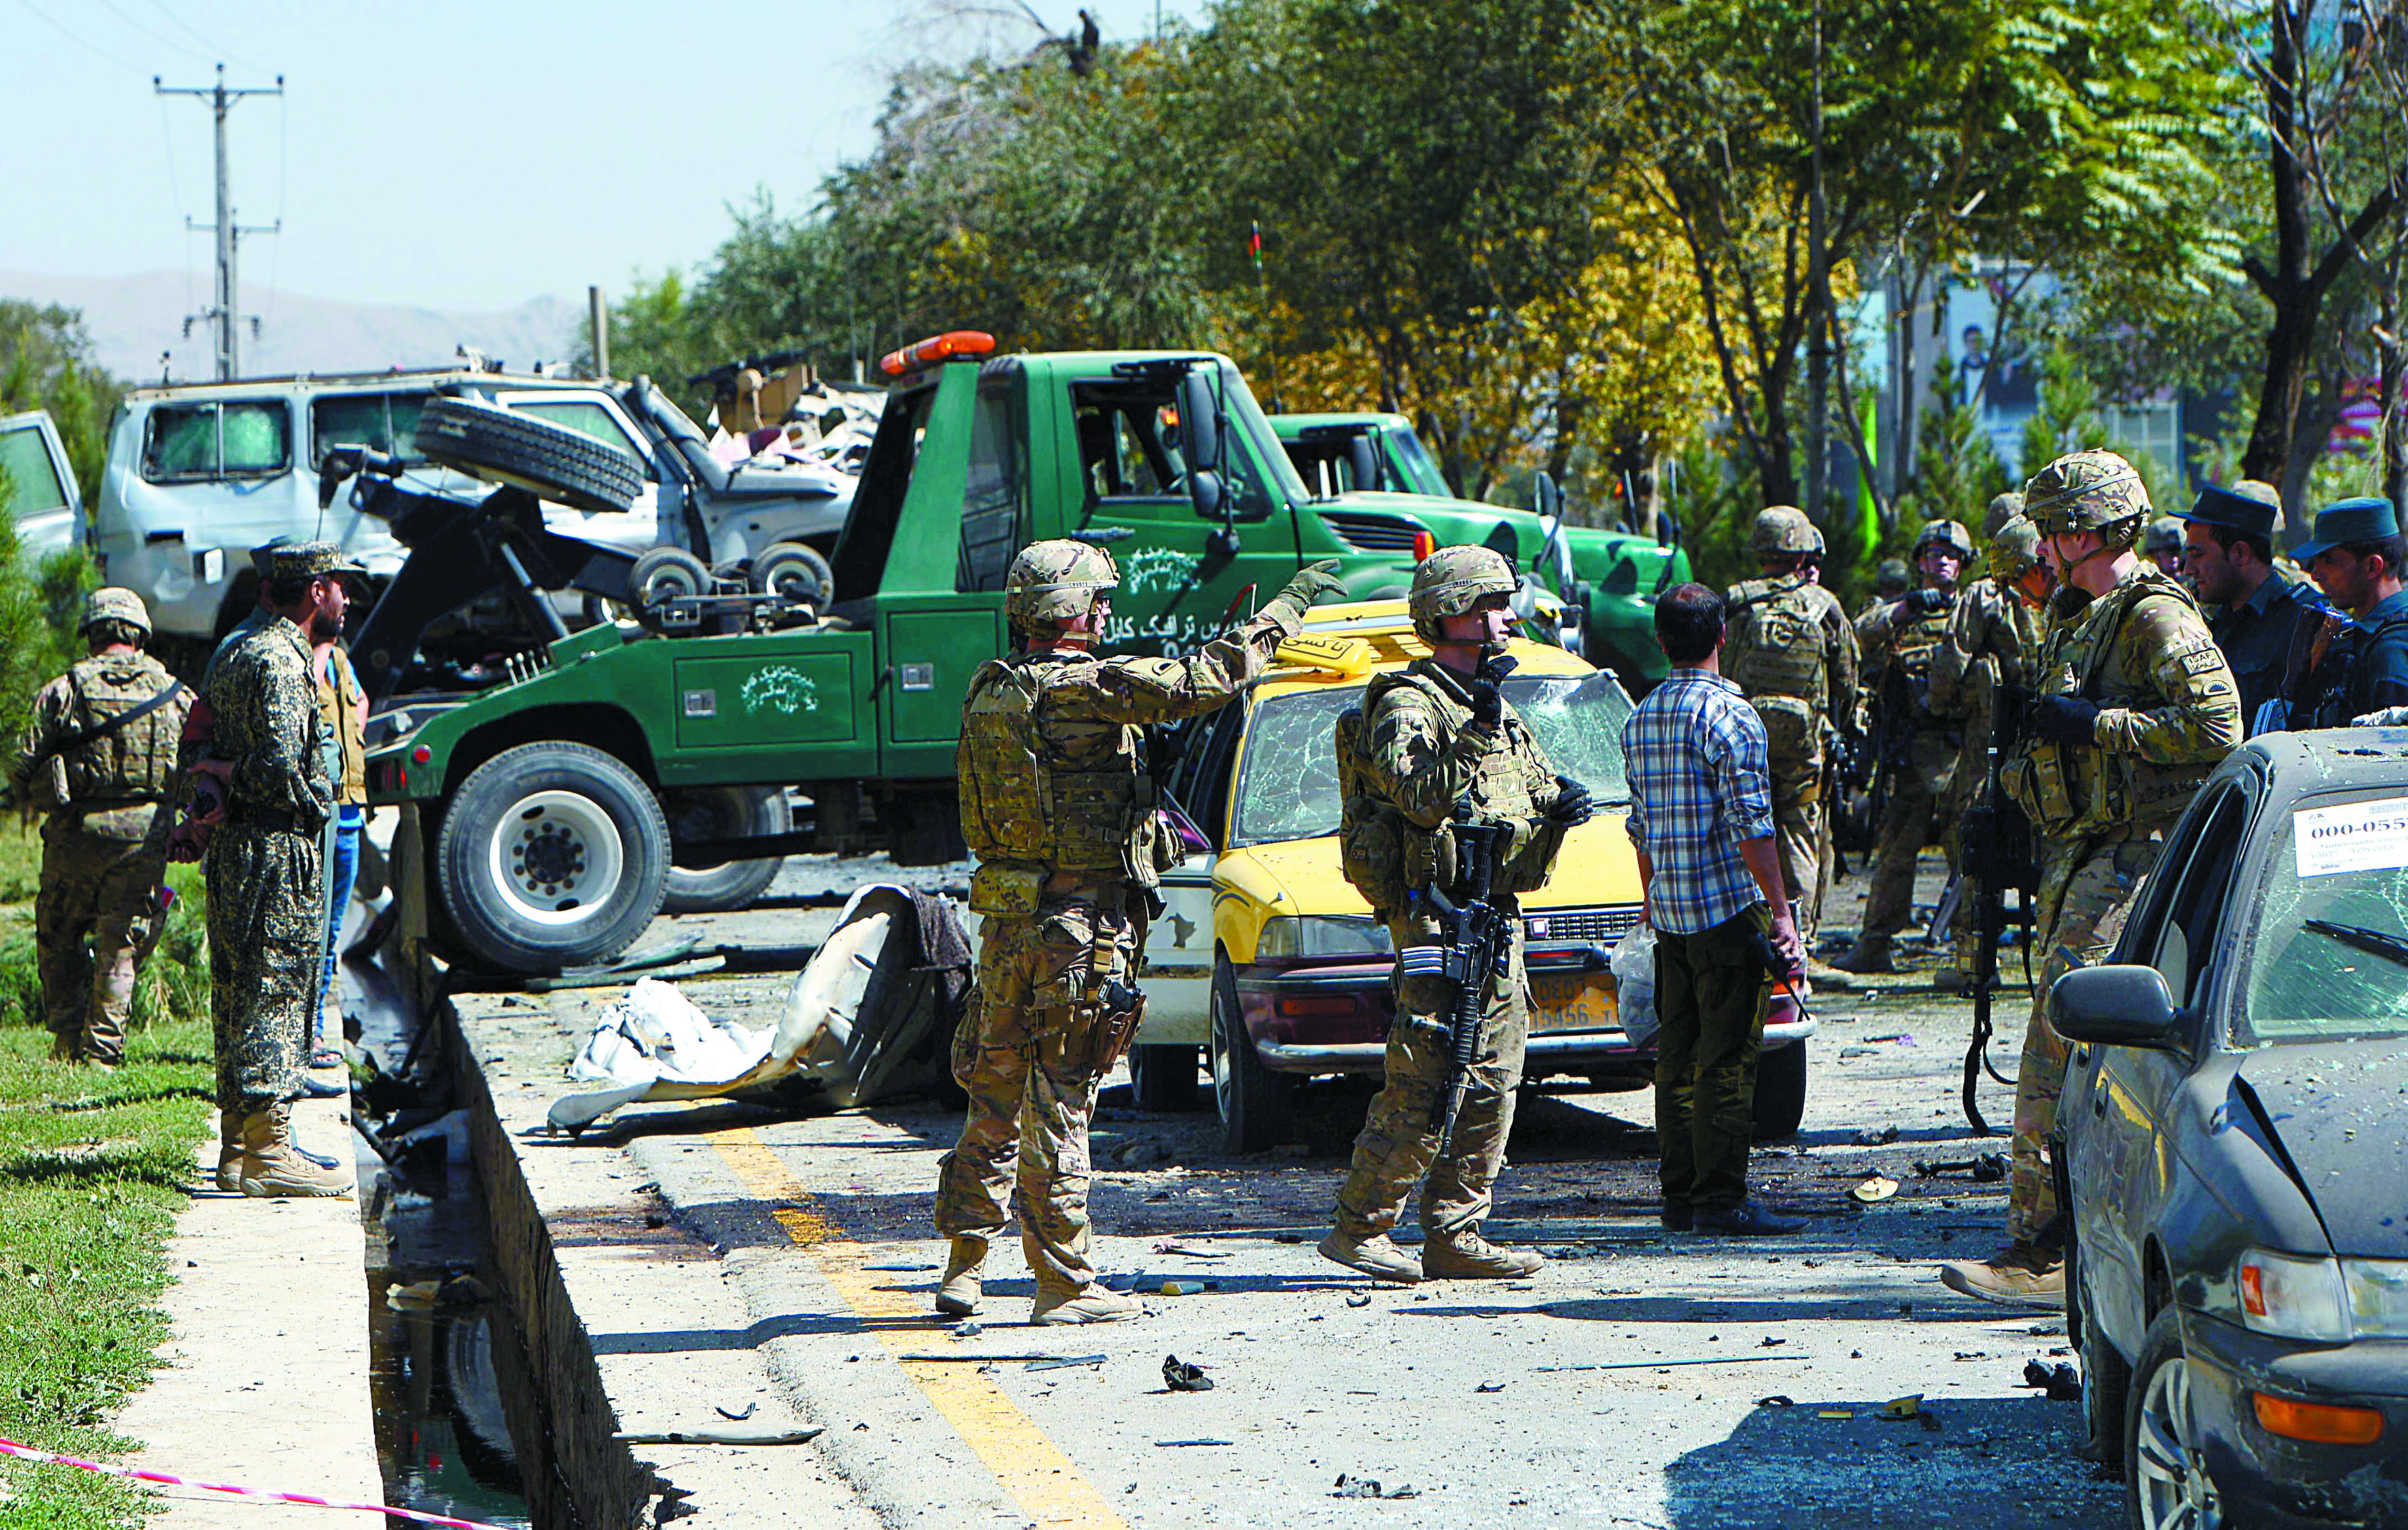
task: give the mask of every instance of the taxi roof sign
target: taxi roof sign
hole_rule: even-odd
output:
[[[1273,656],[1276,664],[1294,667],[1314,669],[1340,676],[1353,677],[1369,675],[1377,660],[1372,645],[1361,638],[1326,636],[1306,632],[1288,636],[1280,643]]]

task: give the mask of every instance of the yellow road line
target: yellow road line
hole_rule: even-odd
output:
[[[969,1366],[903,1362],[900,1355],[925,1345],[928,1330],[923,1323],[897,1329],[891,1319],[928,1319],[928,1308],[904,1293],[880,1288],[892,1278],[861,1267],[873,1251],[829,1220],[775,1153],[750,1127],[709,1134],[715,1149],[751,1194],[769,1204],[771,1214],[858,1316],[872,1323],[872,1334],[896,1354],[905,1375],[919,1388],[1028,1516],[1040,1525],[1126,1530],[1126,1523],[1054,1442],[990,1380]]]

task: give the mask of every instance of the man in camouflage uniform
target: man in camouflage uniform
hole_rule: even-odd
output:
[[[1494,1246],[1480,1235],[1503,1159],[1530,1025],[1517,894],[1542,885],[1567,831],[1591,813],[1586,790],[1556,776],[1537,740],[1500,693],[1512,663],[1503,652],[1517,617],[1509,605],[1520,580],[1503,555],[1486,547],[1452,547],[1436,552],[1417,567],[1408,596],[1414,629],[1433,651],[1367,687],[1360,721],[1361,759],[1350,762],[1340,739],[1341,789],[1348,798],[1340,855],[1350,870],[1369,860],[1397,868],[1363,888],[1398,951],[1440,944],[1446,932],[1421,893],[1448,888],[1457,821],[1511,828],[1493,896],[1512,918],[1507,970],[1482,975],[1480,1032],[1467,1090],[1441,1153],[1438,1101],[1446,1080],[1455,985],[1435,975],[1398,976],[1381,1091],[1368,1111],[1321,1254],[1336,1263],[1388,1280],[1526,1276],[1544,1262],[1535,1251]],[[1424,1244],[1418,1260],[1390,1236],[1418,1181]],[[1362,838],[1381,839],[1386,853],[1365,856]]]
[[[1903,598],[1913,582],[1907,564],[1904,560],[1894,557],[1883,560],[1877,568],[1873,593],[1858,610],[1853,620],[1859,622],[1875,610]]]
[[[2039,658],[2029,733],[2002,774],[2003,785],[2032,823],[2041,880],[2035,917],[2044,956],[2017,1078],[2006,1246],[1988,1261],[1950,1261],[1941,1272],[1952,1289],[1994,1300],[2061,1304],[2064,1293],[2062,1241],[2053,1231],[2058,1209],[2047,1149],[2067,1064],[2068,1046],[2046,1022],[2047,994],[2057,978],[2100,959],[2120,933],[2132,898],[2159,851],[2154,836],[2173,824],[2198,787],[2243,736],[2234,679],[2190,593],[2133,551],[2151,506],[2136,471],[2114,452],[2093,450],[2058,457],[2029,482],[2025,498],[2044,555],[2058,581]]]
[[[1963,526],[1953,521],[1935,521],[1926,524],[1913,547],[1921,587],[1891,605],[1876,607],[1857,621],[1856,629],[1865,668],[1883,672],[1877,695],[1888,797],[1875,832],[1876,852],[1860,935],[1850,951],[1830,964],[1843,972],[1894,973],[1891,941],[1910,922],[1915,860],[1931,835],[1935,808],[1949,793],[1961,740],[1959,727],[1930,706],[1930,674],[1956,603],[1957,580],[1973,549]],[[1952,867],[1956,858],[1952,825],[1941,836]]]
[[[1721,661],[1723,675],[1739,686],[1765,724],[1781,869],[1801,941],[1812,951],[1829,851],[1832,748],[1841,722],[1852,726],[1857,704],[1857,650],[1855,632],[1837,598],[1814,580],[1812,570],[1825,551],[1824,538],[1800,509],[1778,505],[1759,512],[1752,531],[1749,550],[1757,557],[1764,577],[1735,585],[1725,594],[1728,625]],[[1810,973],[1823,965],[1809,958]]]
[[[201,697],[210,718],[207,743],[189,739],[184,749],[201,822],[210,826],[205,853],[220,1109],[236,1123],[223,1129],[238,1151],[220,1156],[219,1183],[254,1196],[349,1194],[350,1178],[337,1163],[300,1152],[292,1136],[291,1109],[316,1002],[323,931],[321,838],[335,795],[312,663],[311,644],[339,633],[347,599],[345,577],[365,572],[330,541],[277,548],[268,557],[266,574],[273,619],[216,662]]]
[[[170,817],[156,810],[174,793],[178,737],[191,704],[190,694],[141,648],[151,630],[146,608],[135,592],[109,586],[88,597],[79,628],[90,653],[40,691],[9,774],[18,803],[46,812],[41,876],[36,908],[36,956],[52,1057],[110,1069],[122,1063],[136,974],[164,927],[163,886]]]
[[[2051,577],[2039,553],[2037,531],[2027,518],[2018,516],[2005,522],[1992,536],[1985,577],[1971,586],[1952,611],[1948,630],[1932,666],[1931,699],[1934,711],[1963,720],[1963,737],[1942,816],[1948,823],[1959,824],[1984,786],[1998,695],[2002,690],[2017,695],[2029,692],[2041,637],[2040,608],[2046,601]],[[1955,960],[1934,976],[1933,987],[1951,992],[1963,986],[1977,935],[1968,902],[1959,904],[1954,928]]]
[[[1015,651],[981,667],[968,687],[958,754],[963,834],[979,862],[969,903],[982,917],[974,1010],[958,1028],[953,1065],[970,1100],[960,1141],[941,1161],[934,1222],[952,1248],[935,1306],[944,1314],[966,1317],[981,1304],[984,1255],[1004,1226],[1016,1167],[1025,1252],[1039,1287],[1031,1321],[1058,1325],[1136,1317],[1140,1305],[1099,1285],[1090,1260],[1088,1127],[1099,1081],[1133,1039],[1143,1008],[1134,984],[1160,871],[1180,854],[1143,765],[1143,727],[1207,713],[1235,699],[1316,600],[1339,589],[1334,562],[1309,566],[1242,627],[1189,658],[1098,658],[1091,650],[1105,629],[1118,573],[1108,552],[1081,542],[1033,543],[1015,558],[1005,581]]]

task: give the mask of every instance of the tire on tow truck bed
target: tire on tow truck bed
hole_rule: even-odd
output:
[[[444,911],[463,943],[478,959],[507,972],[543,972],[608,961],[631,945],[661,908],[666,895],[670,851],[666,823],[657,798],[642,779],[617,758],[582,744],[547,741],[519,745],[482,764],[460,785],[437,827],[432,860]]]
[[[631,508],[643,484],[643,469],[626,452],[583,434],[525,413],[459,399],[437,398],[426,404],[416,429],[416,450],[426,458],[487,480],[516,484],[539,495],[591,512],[624,512]]]

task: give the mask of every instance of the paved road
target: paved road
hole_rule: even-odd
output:
[[[2079,1409],[2021,1385],[2026,1360],[2067,1358],[2061,1314],[2014,1311],[1957,1297],[1937,1283],[1935,1261],[1995,1246],[2003,1187],[1914,1176],[1911,1164],[2004,1147],[1971,1138],[1956,1100],[1969,1008],[1908,979],[1873,992],[1825,995],[1803,1131],[1756,1158],[1758,1193],[1814,1219],[1807,1237],[1757,1244],[1664,1233],[1656,1224],[1649,1095],[1541,1092],[1523,1101],[1491,1233],[1551,1253],[1532,1280],[1377,1289],[1313,1253],[1369,1093],[1363,1084],[1319,1083],[1301,1094],[1297,1143],[1246,1159],[1220,1154],[1210,1117],[1138,1112],[1124,1083],[1106,1090],[1095,1138],[1098,1266],[1149,1297],[1144,1321],[1068,1332],[1024,1325],[1031,1286],[1015,1248],[997,1250],[980,1332],[958,1337],[927,1314],[940,1249],[926,1223],[927,1194],[958,1119],[929,1104],[801,1114],[746,1106],[675,1108],[628,1122],[624,1146],[686,1225],[720,1248],[798,1411],[831,1424],[821,1447],[887,1524],[1445,1525],[1489,1521],[1674,1526],[2113,1524],[2120,1489],[2075,1456]],[[708,922],[712,933],[781,943],[816,938],[830,918],[808,894],[862,879],[863,864],[793,863],[762,909]],[[705,1008],[773,1024],[785,983],[757,977],[685,985]],[[1043,1370],[905,1358],[926,1354],[1104,1356],[1100,1365]],[[1212,1391],[1172,1394],[1160,1376],[1166,1353],[1210,1367]],[[1847,1193],[1876,1171],[1901,1181],[1896,1197],[1865,1208]],[[608,994],[551,1006],[566,1036]],[[1883,1421],[1882,1403],[1921,1393],[1924,1419]],[[1380,1482],[1382,1501],[1335,1495],[1340,1476]],[[2000,1065],[2009,1068],[2022,1021],[2002,1006]],[[2009,1092],[1985,1085],[1989,1119],[2007,1118]],[[1165,1280],[1202,1280],[1200,1294],[1158,1295]]]

